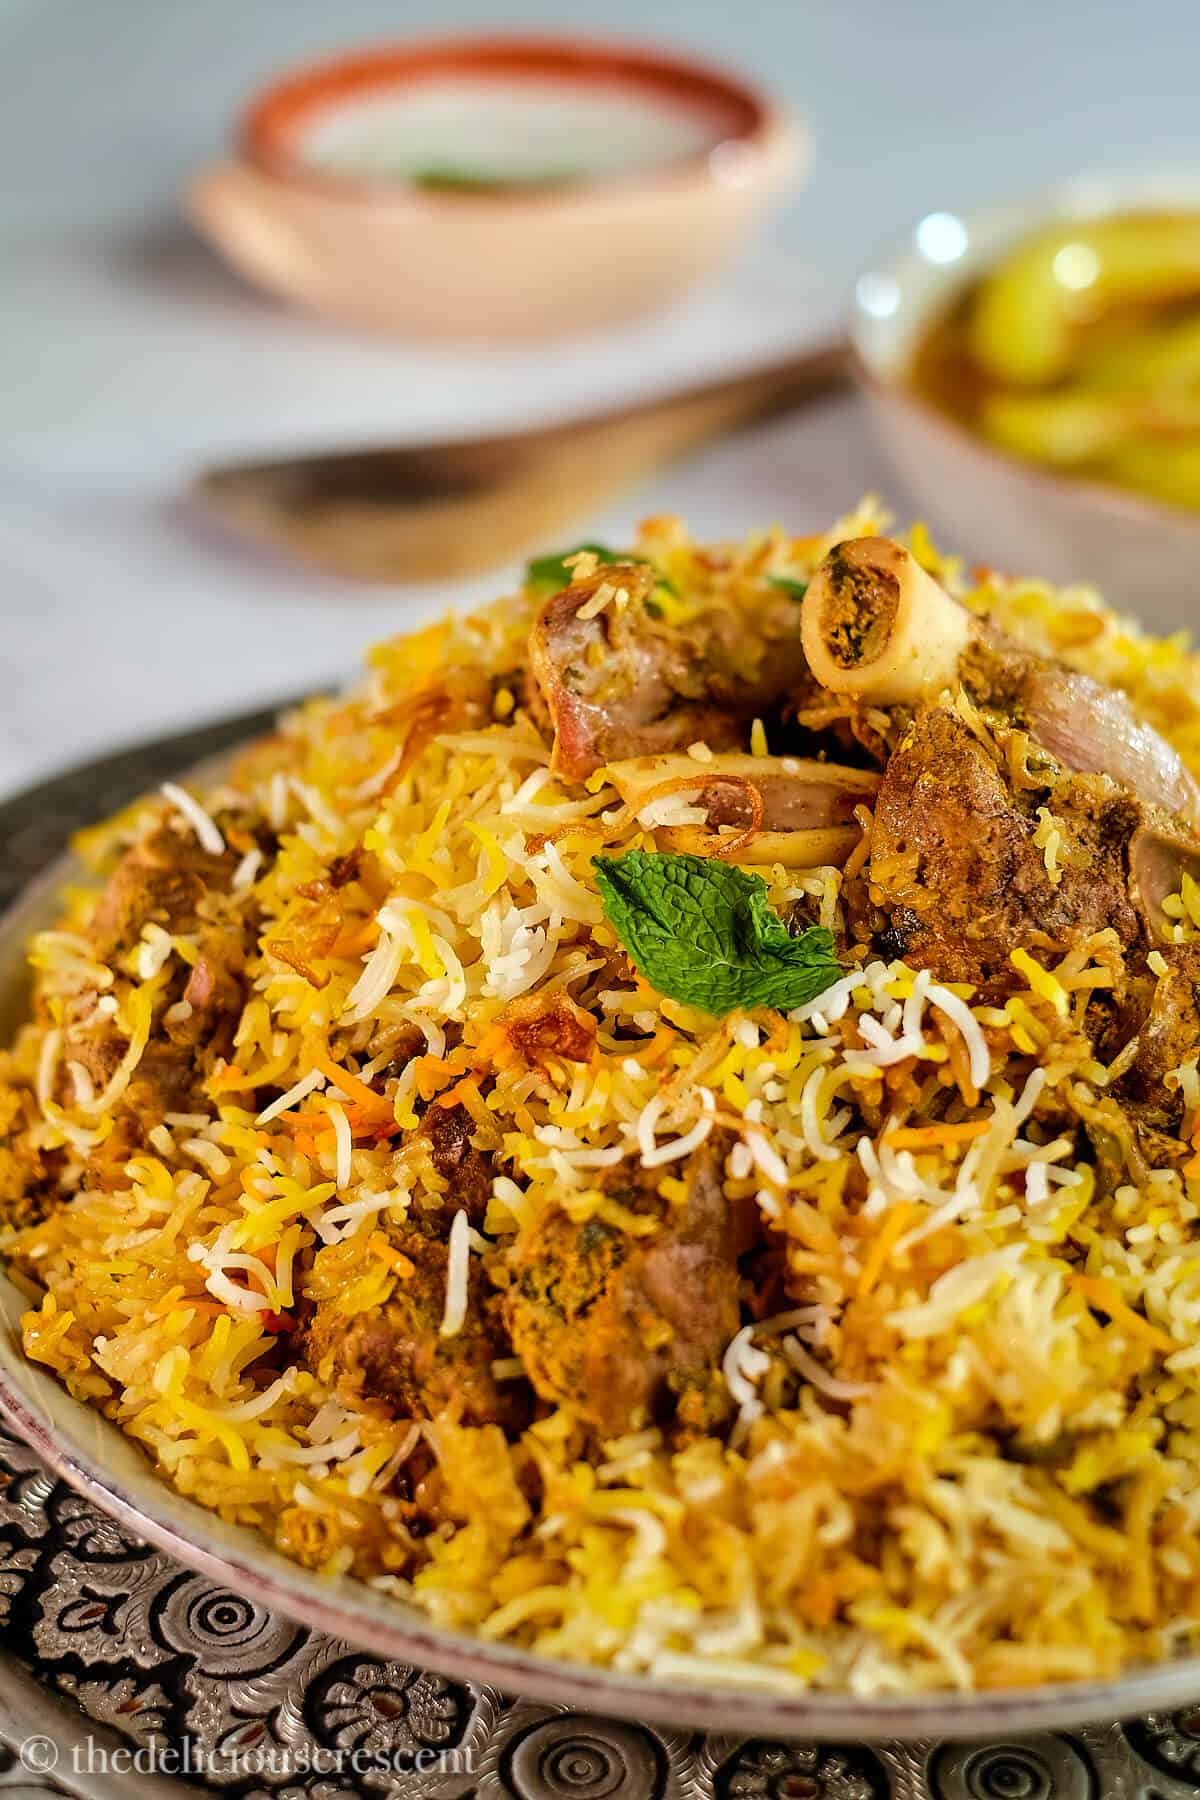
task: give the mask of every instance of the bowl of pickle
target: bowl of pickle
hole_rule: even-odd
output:
[[[1200,540],[1200,175],[1075,179],[1028,200],[977,210],[932,211],[919,221],[899,250],[862,273],[855,287],[852,328],[856,364],[888,451],[932,522],[972,544],[981,559],[1001,569],[1033,567],[1052,580],[1087,578],[1159,628],[1187,627],[1196,615]]]

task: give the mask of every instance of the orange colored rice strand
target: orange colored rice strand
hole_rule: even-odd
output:
[[[415,1266],[411,1260],[389,1243],[381,1232],[375,1230],[368,1239],[366,1249],[384,1262],[395,1274],[404,1279],[412,1276],[415,1271]]]
[[[1095,1277],[1074,1273],[1071,1277],[1072,1283],[1090,1305],[1106,1313],[1113,1324],[1150,1345],[1164,1355],[1173,1354],[1180,1346],[1143,1316],[1130,1307],[1120,1294],[1116,1283],[1111,1277]]]
[[[885,1133],[882,1141],[891,1148],[915,1151],[943,1147],[950,1147],[985,1135],[991,1127],[990,1120],[977,1120],[959,1123],[937,1124],[921,1127],[904,1127],[894,1128]]]
[[[355,926],[345,926],[329,950],[329,955],[339,957],[346,957],[364,953],[375,946],[379,938],[380,930],[378,923],[374,918]]]
[[[901,1236],[915,1210],[915,1204],[910,1201],[898,1201],[888,1212],[873,1240],[860,1272],[857,1288],[858,1298],[865,1298],[877,1283],[884,1270],[890,1252]]]
[[[457,1078],[467,1074],[470,1068],[470,1058],[464,1049],[460,1048],[443,1057],[426,1054],[416,1059],[414,1065],[416,1089],[421,1098],[430,1103],[442,1089]]]
[[[378,1138],[387,1136],[401,1129],[395,1122],[391,1114],[377,1107],[369,1110],[358,1104],[352,1104],[344,1109],[348,1122],[354,1135],[372,1135]],[[332,1117],[328,1111],[317,1109],[305,1109],[286,1115],[295,1129],[294,1140],[299,1148],[301,1137],[331,1133],[334,1128]]]
[[[447,1108],[465,1103],[468,1094],[474,1091],[483,1078],[484,1070],[473,1070],[465,1075],[451,1087],[441,1092],[433,1103],[438,1107]]]
[[[857,804],[853,810],[853,818],[861,826],[862,836],[847,860],[843,869],[843,879],[847,881],[853,879],[859,875],[870,857],[872,845],[874,820],[873,810],[864,804]]]
[[[308,1059],[312,1067],[324,1074],[329,1081],[348,1095],[357,1098],[359,1104],[372,1111],[390,1112],[389,1103],[366,1084],[363,1080],[335,1062],[331,1056],[317,1049],[309,1049]]]
[[[668,1055],[679,1040],[679,1034],[669,1026],[658,1027],[651,1039],[639,1049],[627,1051],[622,1048],[620,1060],[631,1060],[643,1067],[651,1068],[656,1066]]]

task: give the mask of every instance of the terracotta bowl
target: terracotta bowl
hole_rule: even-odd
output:
[[[709,1683],[688,1685],[567,1663],[435,1625],[415,1608],[348,1577],[324,1577],[288,1560],[251,1529],[226,1522],[164,1484],[139,1446],[94,1409],[71,1397],[45,1369],[27,1361],[21,1350],[20,1317],[30,1302],[0,1266],[0,1415],[57,1472],[133,1533],[257,1604],[393,1660],[498,1688],[503,1693],[603,1715],[722,1733],[736,1739],[857,1741],[863,1739],[1002,1738],[1160,1709],[1168,1712],[1200,1698],[1200,1656],[1129,1671],[1119,1679],[966,1694],[947,1692],[869,1697],[818,1691],[788,1695],[724,1681],[716,1669]],[[8,1041],[28,1002],[26,951],[31,936],[56,920],[61,888],[87,880],[81,863],[65,856],[34,884],[0,922],[0,1041]],[[186,781],[213,779],[224,765],[216,759],[179,777]]]
[[[880,436],[905,484],[951,549],[966,549],[971,558],[1010,572],[1036,574],[1057,582],[1092,581],[1112,604],[1161,632],[1199,623],[1200,516],[1094,481],[1054,473],[995,448],[914,394],[907,379],[913,351],[928,326],[959,290],[1025,235],[1053,222],[1145,208],[1200,209],[1200,174],[1160,174],[1131,177],[1089,177],[1058,185],[1033,198],[978,210],[929,214],[917,224],[900,250],[874,263],[857,281],[850,329],[858,375],[866,388]]]
[[[200,174],[187,196],[191,218],[222,254],[249,280],[288,300],[359,325],[422,337],[518,339],[605,325],[660,307],[718,268],[734,253],[770,199],[796,172],[807,148],[804,133],[753,89],[714,69],[650,50],[575,40],[463,38],[383,47],[289,73],[254,96],[241,122],[237,155]],[[388,122],[411,152],[423,131],[437,169],[416,170],[381,153]],[[468,144],[467,168],[494,165],[503,173],[483,187],[455,177],[455,138]],[[582,139],[588,158],[580,168],[556,175],[554,162],[576,157]],[[548,167],[536,172],[539,147]]]

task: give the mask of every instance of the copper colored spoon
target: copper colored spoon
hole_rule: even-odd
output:
[[[429,581],[465,575],[503,564],[552,537],[664,465],[716,438],[800,407],[842,385],[848,377],[848,350],[834,342],[718,381],[688,388],[614,411],[527,431],[432,445],[371,449],[220,466],[201,473],[192,488],[198,499],[238,533],[341,576],[372,582]]]

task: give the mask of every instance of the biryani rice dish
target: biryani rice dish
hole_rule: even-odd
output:
[[[64,897],[61,922],[34,939],[31,1016],[0,1063],[0,1204],[8,1269],[29,1294],[24,1351],[140,1443],[166,1482],[315,1570],[360,1576],[452,1626],[543,1653],[668,1679],[875,1695],[1105,1677],[1191,1645],[1200,1616],[1200,660],[1183,638],[1152,639],[1085,588],[1059,589],[940,557],[920,527],[896,540],[871,501],[823,535],[701,547],[671,518],[646,521],[633,547],[542,559],[514,597],[375,648],[359,688],[306,704],[209,780],[166,786],[79,844],[96,877]]]

